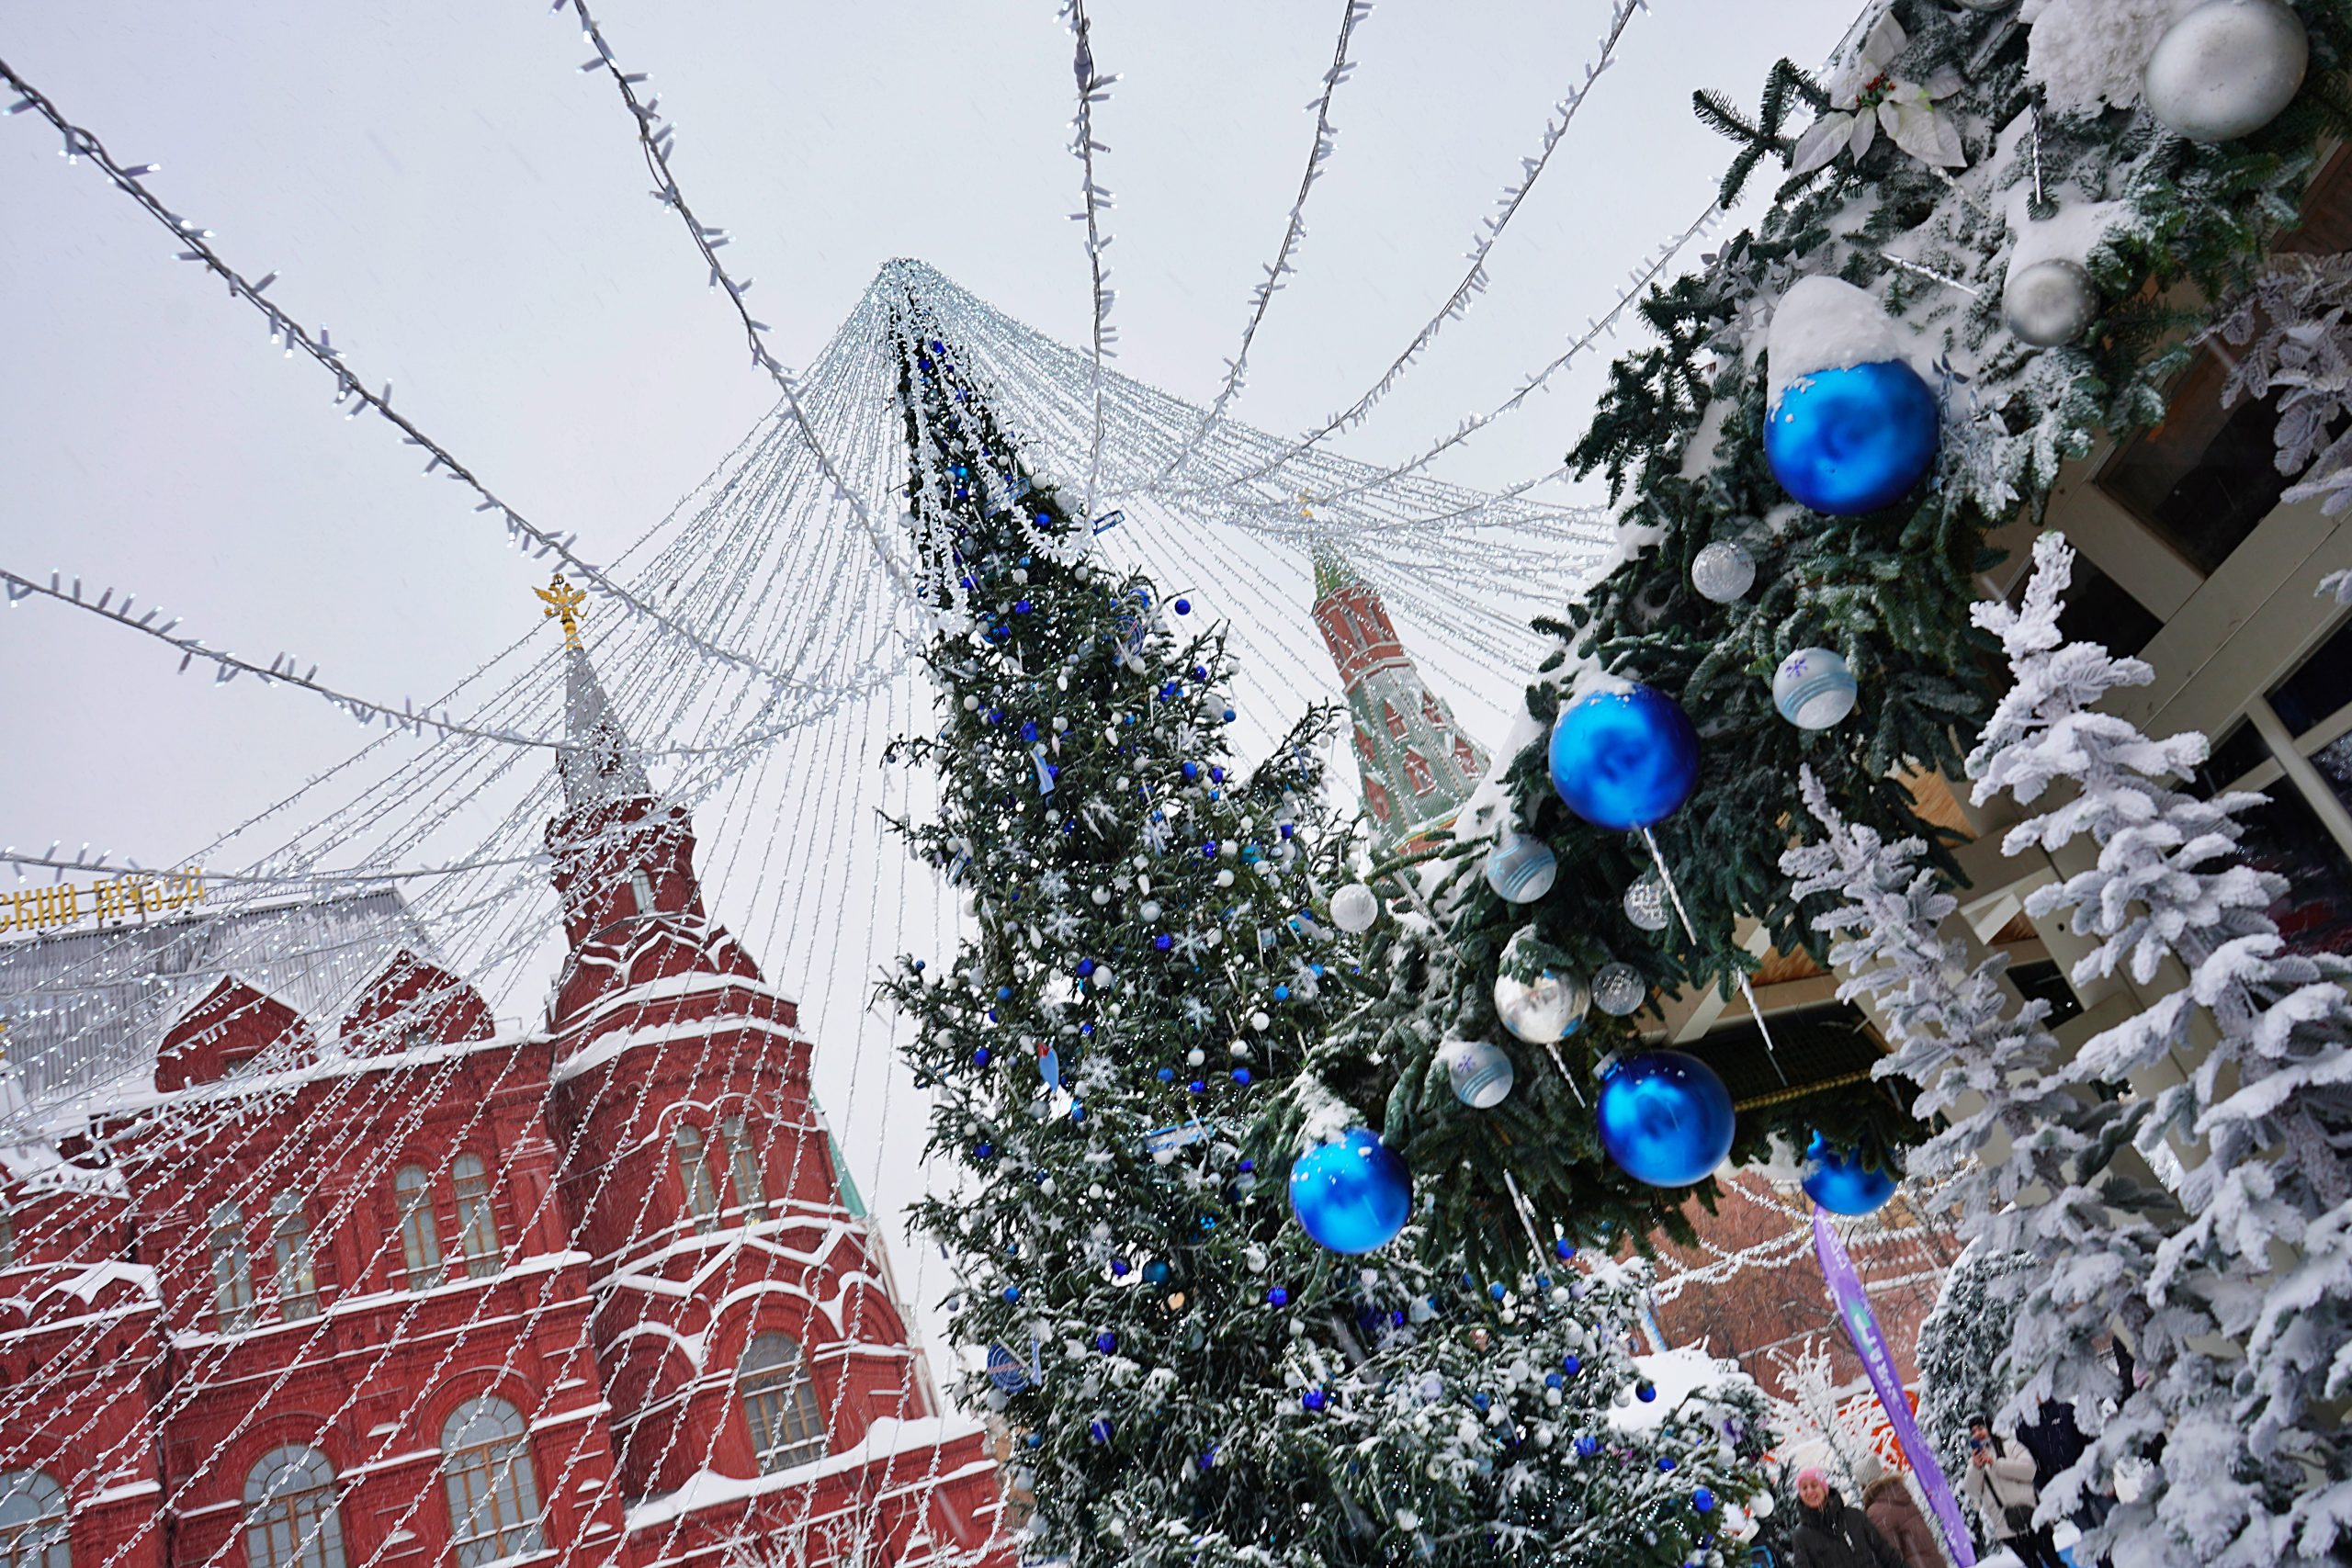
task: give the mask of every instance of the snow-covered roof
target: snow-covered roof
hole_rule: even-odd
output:
[[[71,1102],[101,1098],[114,1087],[150,1089],[161,1041],[175,1021],[230,975],[289,1006],[328,1039],[356,996],[403,948],[428,961],[433,954],[425,933],[397,890],[383,890],[312,901],[268,905],[38,936],[0,944],[0,1012],[11,1079],[0,1100],[0,1133],[36,1128]]]

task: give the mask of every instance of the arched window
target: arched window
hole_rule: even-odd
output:
[[[1369,733],[1360,727],[1353,729],[1354,739],[1358,750],[1363,759],[1368,762],[1376,761],[1376,754],[1374,742]]]
[[[1384,720],[1390,737],[1400,739],[1404,739],[1408,732],[1407,722],[1393,704],[1383,701]]]
[[[13,1268],[16,1262],[16,1237],[12,1218],[5,1209],[0,1209],[0,1269]]]
[[[727,1149],[735,1198],[747,1220],[766,1220],[768,1215],[759,1150],[750,1134],[745,1115],[736,1114],[723,1119],[722,1132]]]
[[[53,1478],[39,1471],[0,1472],[0,1568],[72,1568],[65,1491]]]
[[[464,1402],[444,1423],[441,1443],[453,1544],[458,1568],[481,1568],[482,1564],[544,1550],[539,1502],[523,1418],[510,1403],[485,1395]]]
[[[739,1366],[738,1387],[760,1472],[772,1473],[820,1458],[827,1451],[827,1435],[815,1391],[798,1345],[787,1335],[765,1332],[752,1339]]]
[[[1466,737],[1457,734],[1453,737],[1453,754],[1461,771],[1468,778],[1476,779],[1481,770],[1475,750]]]
[[[345,1555],[336,1501],[334,1473],[326,1458],[315,1449],[290,1445],[271,1450],[251,1470],[244,1483],[246,1568],[345,1568]]]
[[[718,1201],[709,1168],[705,1137],[700,1130],[681,1121],[673,1136],[684,1190],[686,1210],[697,1233],[708,1233],[717,1227]]]
[[[413,1165],[400,1168],[395,1177],[395,1198],[407,1284],[412,1291],[428,1291],[443,1283],[446,1277],[435,1215],[431,1176],[424,1168]]]
[[[235,1201],[224,1201],[214,1207],[209,1219],[209,1245],[215,1288],[214,1314],[218,1326],[224,1331],[238,1331],[251,1327],[255,1320],[253,1280],[242,1207]]]
[[[461,1247],[467,1275],[481,1278],[498,1274],[502,1266],[502,1246],[492,1204],[492,1187],[483,1160],[478,1155],[469,1153],[458,1155],[452,1168]]]
[[[314,1259],[308,1221],[300,1194],[282,1190],[271,1199],[271,1249],[278,1311],[282,1319],[294,1320],[316,1315],[320,1309]]]
[[[1391,819],[1392,807],[1386,788],[1368,778],[1363,781],[1363,791],[1368,807],[1376,821],[1385,825]]]
[[[1448,717],[1432,694],[1425,690],[1421,693],[1423,715],[1430,724],[1442,730],[1449,726]]]

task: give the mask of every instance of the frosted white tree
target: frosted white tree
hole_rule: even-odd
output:
[[[1972,1242],[1946,1272],[1936,1302],[1920,1326],[1914,1358],[1918,1371],[1918,1423],[1948,1474],[1959,1474],[1966,1460],[1967,1420],[1973,1414],[2003,1409],[2013,1391],[2003,1376],[2018,1297],[2033,1260],[2018,1254],[1996,1252]]]
[[[2020,604],[1978,604],[1973,618],[2002,641],[2014,680],[1968,761],[1979,803],[2005,789],[2023,806],[2053,801],[2007,831],[2005,852],[2092,841],[2098,863],[2030,895],[2026,909],[2037,920],[2069,912],[2073,930],[2098,941],[2075,971],[2079,981],[2125,969],[2143,986],[2172,958],[2186,969],[2188,983],[2087,1043],[2065,1075],[2076,1085],[2129,1082],[2176,1054],[2194,1069],[2145,1100],[2133,1135],[2152,1156],[2168,1139],[2186,1168],[2177,1194],[2188,1218],[2161,1246],[2149,1288],[2156,1303],[2201,1297],[2245,1356],[2220,1370],[2233,1380],[2228,1401],[2213,1403],[2199,1365],[2192,1382],[2172,1387],[2177,1366],[2154,1362],[2157,1403],[2171,1417],[2164,1468],[2188,1483],[2162,1515],[2206,1561],[2259,1562],[2326,1558],[2352,1531],[2352,1477],[2335,1403],[2352,1391],[2352,1010],[2344,987],[2352,964],[2288,953],[2266,909],[2282,885],[2238,858],[2239,815],[2260,797],[2238,793],[2202,800],[2176,787],[2206,756],[2205,739],[2190,732],[2158,740],[2095,705],[2110,692],[2153,679],[2145,663],[2063,640],[2055,624],[2074,554],[2060,536],[2037,541],[2034,575]],[[2294,1483],[2285,1507],[2261,1478]]]
[[[2072,1089],[2057,1070],[2058,1045],[2044,1025],[2046,1002],[2016,1003],[2001,979],[2007,959],[1997,953],[1971,967],[1964,943],[1939,930],[1957,907],[1914,838],[1888,843],[1869,827],[1845,821],[1809,771],[1802,781],[1805,800],[1825,831],[1819,841],[1789,850],[1781,863],[1801,898],[1832,894],[1840,901],[1812,922],[1834,939],[1829,956],[1842,976],[1841,998],[1872,998],[1895,1048],[1879,1070],[1923,1085],[1916,1113],[1943,1124],[1909,1159],[1912,1175],[1943,1179],[1959,1233],[1983,1253],[2027,1255],[2036,1263],[2019,1280],[2009,1331],[1990,1362],[1996,1422],[2024,1422],[2050,1397],[2070,1402],[2085,1432],[2112,1431],[2047,1492],[2051,1518],[2073,1513],[2084,1490],[2110,1491],[2118,1461],[2138,1458],[2150,1438],[2175,1426],[2119,1387],[2110,1345],[2119,1330],[2150,1357],[2210,1365],[2187,1348],[2189,1336],[2211,1337],[2218,1325],[2192,1293],[2161,1304],[2147,1294],[2162,1235],[2149,1216],[2165,1208],[2164,1197],[2113,1168],[2111,1157],[2145,1108]],[[2168,1562],[2155,1522],[2118,1513],[2118,1546],[2156,1549],[2141,1562]]]

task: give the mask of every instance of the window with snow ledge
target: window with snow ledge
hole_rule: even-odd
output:
[[[697,1234],[708,1234],[718,1227],[719,1204],[704,1134],[691,1123],[681,1122],[673,1133],[673,1142],[683,1190],[685,1213]]]
[[[829,1441],[815,1390],[798,1345],[787,1335],[773,1332],[753,1337],[739,1366],[738,1387],[758,1469],[762,1474],[773,1474],[824,1456]]]
[[[431,1176],[423,1167],[412,1165],[401,1168],[395,1176],[394,1191],[406,1283],[411,1291],[428,1291],[443,1283],[446,1277],[435,1212]]]
[[[445,1480],[454,1551],[458,1568],[472,1568],[544,1550],[540,1506],[524,1420],[512,1404],[490,1395],[469,1400],[450,1415],[442,1430]]]
[[[70,1533],[65,1492],[60,1483],[42,1471],[20,1470],[0,1472],[0,1554],[8,1568],[71,1568]]]
[[[300,1195],[284,1190],[274,1196],[270,1204],[272,1264],[279,1317],[290,1321],[316,1316],[320,1310],[315,1262],[309,1222]]]
[[[345,1568],[345,1554],[335,1495],[335,1477],[331,1464],[318,1450],[298,1445],[273,1449],[249,1473],[244,1485],[245,1521],[244,1526],[247,1568]]]
[[[486,1278],[499,1273],[503,1266],[503,1252],[485,1163],[478,1154],[467,1153],[459,1155],[452,1167],[460,1241],[466,1273],[472,1278]]]
[[[208,1243],[214,1284],[213,1311],[217,1325],[222,1332],[238,1332],[255,1325],[254,1292],[242,1206],[233,1201],[225,1201],[215,1206],[209,1217]]]

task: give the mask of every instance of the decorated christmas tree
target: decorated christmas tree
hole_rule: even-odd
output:
[[[2195,6],[2095,0],[2011,6],[1894,0],[1869,7],[1821,76],[1782,62],[1752,117],[1721,94],[1698,95],[1700,115],[1740,145],[1721,193],[1727,201],[1769,168],[1782,177],[1765,219],[1641,307],[1660,342],[1621,359],[1571,464],[1604,477],[1623,510],[1619,561],[1566,608],[1498,777],[1455,825],[1456,845],[1412,869],[1405,915],[1370,932],[1363,966],[1378,991],[1332,1037],[1317,1076],[1359,1106],[1385,1106],[1389,1136],[1421,1172],[1442,1172],[1432,1222],[1447,1240],[1476,1247],[1511,1207],[1505,1174],[1544,1218],[1585,1235],[1679,1230],[1684,1200],[1712,1194],[1705,1179],[1650,1187],[1612,1168],[1590,1125],[1609,1057],[1630,1048],[1638,1022],[1598,1008],[1563,1039],[1521,1042],[1498,1001],[1534,950],[1563,987],[1611,980],[1622,1003],[1666,989],[1732,988],[1753,964],[1748,920],[1782,953],[1817,946],[1780,865],[1809,767],[1840,814],[1949,873],[1948,835],[1922,818],[1906,780],[1959,773],[1968,738],[1991,711],[1997,671],[1968,615],[1990,530],[2035,507],[2098,435],[2154,421],[2199,329],[2256,279],[2319,160],[2321,136],[2346,129],[2339,82],[2352,25],[2337,0]],[[1630,682],[1670,698],[1694,724],[1695,757],[1687,799],[1647,829],[1679,895],[1661,914],[1649,841],[1568,807],[1552,733],[1564,710]],[[1925,1133],[1884,1083],[1792,1098],[1741,1114],[1734,1156],[1814,1138],[1874,1167]],[[1448,1094],[1440,1056],[1457,1039],[1498,1044],[1512,1054],[1525,1102],[1478,1110]],[[2311,333],[2266,363],[2331,364]],[[2324,382],[2301,460],[2326,446]],[[2217,53],[2207,28],[2246,34]]]
[[[945,964],[909,955],[883,989],[913,1025],[912,1066],[933,1095],[933,1145],[956,1179],[918,1212],[958,1272],[953,1333],[970,1370],[964,1395],[1002,1413],[1034,1506],[1034,1551],[1079,1563],[1687,1562],[1748,1529],[1741,1504],[1769,1486],[1760,1403],[1745,1386],[1656,1402],[1629,1357],[1637,1281],[1549,1242],[1539,1274],[1529,1227],[1512,1225],[1510,1269],[1464,1274],[1449,1256],[1417,1254],[1409,1184],[1346,1103],[1326,1093],[1287,1142],[1261,1113],[1362,991],[1352,945],[1314,911],[1348,847],[1322,798],[1329,715],[1311,712],[1253,769],[1234,761],[1223,643],[1142,579],[1097,565],[1085,525],[1029,472],[980,383],[917,299],[907,299],[894,338],[910,460],[909,524],[926,560],[936,627],[923,657],[942,695],[936,732],[899,742],[896,760],[936,773],[938,819],[900,824],[916,852],[965,895],[972,932]]]

